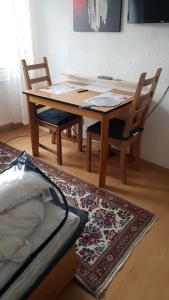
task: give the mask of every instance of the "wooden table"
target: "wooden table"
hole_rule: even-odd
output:
[[[40,104],[45,106],[62,110],[68,112],[91,118],[101,122],[101,142],[100,157],[99,180],[99,186],[102,187],[105,185],[106,173],[106,169],[108,136],[108,132],[109,120],[114,117],[116,117],[128,110],[130,104],[132,100],[132,97],[122,103],[118,106],[114,107],[102,107],[80,108],[78,107],[85,104],[83,100],[93,96],[99,95],[99,92],[89,91],[81,93],[77,91],[70,92],[63,94],[54,94],[42,91],[39,89],[25,90],[24,92],[27,96],[28,107],[29,111],[30,127],[31,134],[32,152],[34,156],[39,156],[38,135],[38,126],[36,121],[35,108],[35,104]],[[112,92],[131,96],[134,94],[130,92],[113,89]]]

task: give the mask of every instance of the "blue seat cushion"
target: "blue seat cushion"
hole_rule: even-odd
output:
[[[38,119],[42,121],[44,121],[51,124],[58,126],[65,124],[65,123],[74,119],[78,117],[77,115],[66,112],[59,110],[51,108],[37,114]]]
[[[142,131],[143,131],[143,128],[138,127],[130,131],[129,136],[125,138],[124,139],[123,134],[126,122],[123,120],[116,118],[114,118],[109,121],[109,137],[114,139],[123,140],[127,140],[131,138],[132,136],[137,134]],[[95,133],[100,135],[101,133],[101,122],[98,122],[92,125],[87,128],[87,132]]]

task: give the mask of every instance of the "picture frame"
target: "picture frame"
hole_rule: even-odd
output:
[[[79,32],[120,32],[121,22],[121,20],[122,0],[73,0],[73,21],[74,31]]]

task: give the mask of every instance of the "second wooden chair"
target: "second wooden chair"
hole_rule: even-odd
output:
[[[126,121],[122,120],[123,119],[114,118],[109,121],[109,129],[108,144],[117,147],[120,151],[120,175],[122,183],[126,183],[126,158],[127,150],[128,146],[131,146],[138,168],[139,168],[140,158],[140,146],[142,134],[143,134],[145,117],[150,105],[161,73],[160,67],[156,72],[155,76],[146,80],[146,73],[141,73],[136,90],[133,99],[132,103],[131,103]],[[91,143],[92,139],[100,141],[101,124],[102,123],[98,122],[87,128],[87,170],[91,172]],[[149,86],[149,90],[144,92],[143,88]]]

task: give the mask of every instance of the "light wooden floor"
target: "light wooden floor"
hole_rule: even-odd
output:
[[[134,170],[134,165],[129,162],[127,175],[128,183],[126,186],[121,184],[118,177],[118,157],[113,156],[108,161],[108,165],[106,187],[114,193],[156,214],[158,221],[144,237],[135,249],[123,267],[114,278],[102,297],[103,300],[169,300],[169,171],[152,165],[142,161],[140,172]],[[85,153],[77,153],[77,145],[68,141],[63,141],[63,160],[64,165],[58,168],[78,176],[83,179],[92,183],[97,184],[98,180],[98,158],[99,153],[96,147],[93,157],[93,172],[88,174],[85,170]],[[26,136],[9,142],[10,145],[22,150],[26,149],[27,153],[31,153],[31,148],[29,135],[29,131],[25,128],[19,128],[14,130],[5,130],[0,133],[0,140],[4,142],[16,136]],[[90,300],[95,298],[83,289],[73,280],[56,300]],[[48,162],[57,167],[56,156],[40,149],[40,158]],[[46,136],[40,138],[47,143],[50,141],[48,136],[43,131],[41,134]]]

